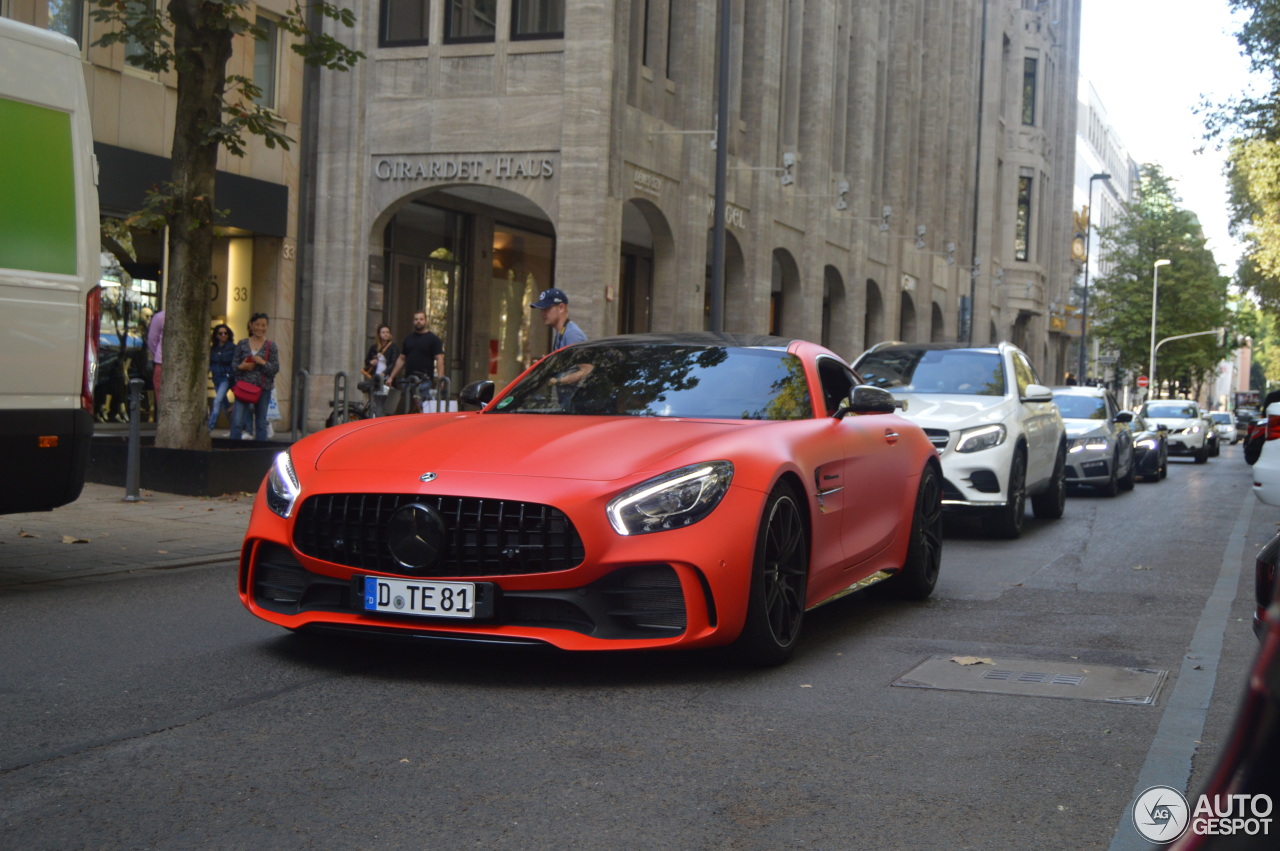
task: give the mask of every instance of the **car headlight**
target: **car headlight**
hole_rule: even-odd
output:
[[[1135,447],[1148,450],[1154,450],[1158,449],[1158,440],[1155,438],[1144,438],[1135,442]]]
[[[300,486],[292,464],[289,452],[285,451],[278,454],[267,476],[267,485],[266,501],[269,508],[282,518],[289,518],[293,508],[301,492]]]
[[[1001,424],[993,424],[960,431],[956,451],[965,453],[981,451],[998,446],[1005,441],[1007,432],[1005,426]]]
[[[1109,443],[1106,437],[1097,436],[1079,438],[1071,439],[1068,444],[1068,452],[1074,452],[1086,450],[1093,451],[1106,451],[1109,447]]]
[[[708,516],[719,503],[727,491],[733,475],[733,464],[728,461],[715,461],[685,467],[660,475],[628,490],[611,501],[606,508],[611,525],[621,535],[644,534],[688,526]]]

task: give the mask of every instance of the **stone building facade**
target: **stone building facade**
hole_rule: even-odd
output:
[[[569,293],[571,315],[590,335],[706,328],[714,181],[718,4],[712,0],[361,0],[355,30],[332,31],[368,55],[351,72],[319,76],[309,140],[299,307],[298,359],[313,376],[312,420],[326,413],[325,382],[340,370],[354,374],[379,322],[404,336],[415,310],[425,308],[446,346],[452,390],[478,379],[510,380],[548,348],[549,336],[527,305],[552,284]],[[1080,0],[733,0],[728,125],[718,139],[728,147],[725,331],[790,334],[820,341],[850,360],[878,340],[1015,342],[1027,351],[1048,383],[1063,372],[1069,340],[1049,316],[1068,302],[1077,270],[1071,255]]]

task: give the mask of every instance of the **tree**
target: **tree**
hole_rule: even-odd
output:
[[[208,449],[205,400],[209,314],[208,285],[211,281],[216,218],[214,187],[218,150],[224,148],[236,157],[245,155],[245,133],[262,137],[268,147],[288,147],[290,140],[278,130],[274,118],[255,101],[262,94],[250,78],[226,73],[236,36],[265,38],[250,16],[251,0],[171,0],[162,8],[158,0],[91,0],[93,19],[115,25],[96,44],[128,43],[133,49],[133,63],[154,73],[177,71],[177,93],[171,181],[151,193],[147,208],[134,217],[134,223],[152,227],[168,225],[170,262],[165,306],[164,351],[164,391],[155,444],[168,448]],[[309,64],[346,71],[364,54],[349,48],[307,20],[308,13],[352,26],[355,14],[326,1],[292,0],[293,5],[278,26],[299,39],[291,47]]]
[[[1230,138],[1235,137],[1280,142],[1280,0],[1227,0],[1232,13],[1247,12],[1248,16],[1235,36],[1244,54],[1250,60],[1250,69],[1264,85],[1265,90],[1259,94],[1244,93],[1221,104],[1204,103],[1202,111],[1206,116],[1206,128],[1209,138]]]
[[[1230,326],[1233,320],[1228,305],[1228,279],[1219,272],[1194,214],[1182,208],[1169,177],[1156,165],[1143,165],[1134,200],[1122,208],[1121,215],[1113,225],[1101,228],[1101,258],[1108,272],[1095,282],[1098,291],[1092,331],[1118,352],[1118,371],[1146,374],[1150,356],[1154,263],[1165,258],[1171,262],[1160,270],[1156,340]],[[1229,353],[1229,347],[1210,334],[1168,344],[1159,351],[1156,377],[1192,393]]]
[[[1229,145],[1227,170],[1231,232],[1245,244],[1246,249],[1237,272],[1237,282],[1244,291],[1251,292],[1260,304],[1273,311],[1280,310],[1280,144],[1257,138],[1233,140]]]

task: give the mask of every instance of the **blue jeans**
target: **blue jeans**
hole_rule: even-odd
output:
[[[246,403],[239,400],[235,400],[230,439],[236,440],[241,438],[243,433],[251,431],[257,440],[264,442],[267,438],[267,415],[270,402],[270,392],[265,390],[256,403]]]
[[[219,416],[224,412],[232,410],[232,404],[228,399],[228,393],[233,379],[229,376],[217,382],[211,413],[208,422],[208,430],[212,431],[215,427]]]

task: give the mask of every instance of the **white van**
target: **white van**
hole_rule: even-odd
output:
[[[93,430],[93,396],[100,318],[100,244],[96,170],[83,68],[78,46],[65,36],[0,17],[0,513],[46,510],[75,500],[81,493]]]

